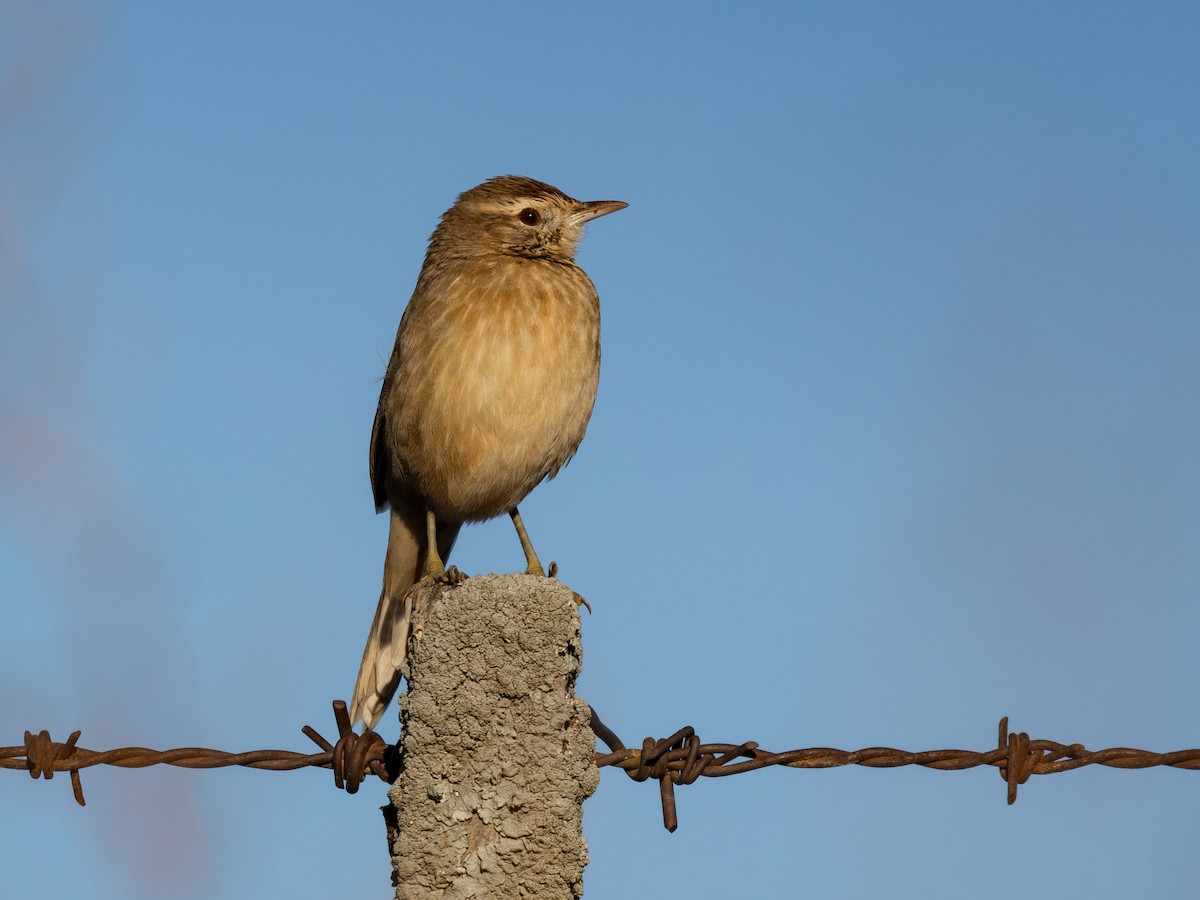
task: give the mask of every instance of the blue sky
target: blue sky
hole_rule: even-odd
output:
[[[411,5],[67,3],[0,4],[0,710],[1,744],[42,728],[90,747],[307,748],[301,724],[332,733],[328,701],[348,696],[377,596],[387,521],[372,512],[365,453],[381,375],[435,219],[461,191],[497,173],[529,174],[584,199],[625,199],[631,208],[594,224],[579,257],[602,296],[604,364],[595,415],[576,461],[521,506],[540,555],[591,602],[580,691],[629,744],[693,724],[705,741],[758,741],[763,747],[987,748],[1002,714],[1036,738],[1167,751],[1199,746],[1200,385],[1200,13],[1193,4],[781,4]],[[1033,780],[1010,809],[995,771],[768,770],[679,789],[680,831],[662,830],[656,789],[609,770],[585,810],[588,897],[825,897],[1194,896],[1200,780],[1192,772],[1094,769]],[[86,771],[87,809],[75,808],[65,777],[48,784],[3,772],[2,895],[183,898],[388,896],[381,784],[346,797],[324,772],[181,771]],[[508,522],[468,528],[452,558],[466,572],[517,571],[524,563]]]

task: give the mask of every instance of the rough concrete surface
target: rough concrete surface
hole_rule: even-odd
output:
[[[457,586],[437,586],[418,592],[410,647],[408,688],[401,700],[403,770],[389,793],[397,814],[392,848],[397,900],[484,898],[572,898],[583,894],[582,872],[587,860],[580,805],[597,787],[600,772],[592,763],[595,746],[587,705],[573,694],[582,654],[576,594],[555,579],[522,575],[476,576]]]

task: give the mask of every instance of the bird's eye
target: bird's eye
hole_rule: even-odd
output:
[[[525,224],[529,226],[536,226],[541,220],[541,216],[539,212],[532,208],[525,208],[518,213],[518,218]]]

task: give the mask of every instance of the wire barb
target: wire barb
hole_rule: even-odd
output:
[[[28,731],[24,733],[27,767],[32,779],[43,777],[47,780],[53,779],[54,772],[64,770],[57,763],[72,758],[75,754],[77,741],[81,734],[79,730],[74,731],[65,743],[53,742],[47,730],[42,730],[37,736]],[[78,769],[67,767],[69,773],[75,799],[80,806],[86,805]]]
[[[385,742],[382,737],[372,730],[365,729],[361,735],[353,732],[345,701],[336,700],[332,703],[340,740],[333,746],[311,726],[305,725],[302,729],[303,733],[329,753],[336,787],[350,794],[356,793],[368,774],[372,774],[389,783],[395,778],[389,772],[389,766],[395,754],[393,747]]]

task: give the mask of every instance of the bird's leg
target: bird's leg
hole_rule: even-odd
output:
[[[423,571],[424,578],[436,580],[443,576],[446,570],[438,551],[436,518],[432,509],[426,508],[427,543]]]
[[[523,524],[518,510],[515,506],[509,513],[517,532],[527,563],[526,574],[541,576],[545,574]]]
[[[468,577],[453,565],[446,569],[438,549],[438,531],[435,513],[427,507],[426,512],[427,546],[422,569],[423,575],[419,583],[423,585],[431,583],[453,585],[462,584]]]

